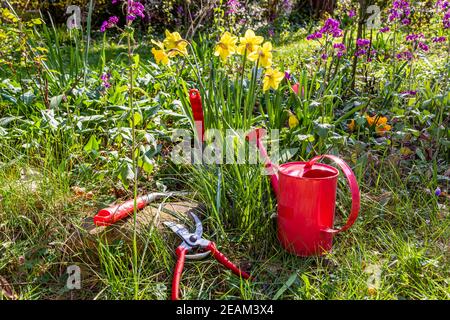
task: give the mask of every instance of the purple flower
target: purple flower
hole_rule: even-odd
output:
[[[293,4],[291,0],[283,0],[282,8],[286,11],[288,11],[292,10]]]
[[[440,188],[438,186],[435,191],[435,195],[438,196],[440,196],[442,192]]]
[[[237,13],[239,9],[240,9],[242,5],[241,4],[238,0],[228,0],[226,4],[228,8],[228,10],[224,13],[227,15],[233,14]]]
[[[112,4],[117,4],[119,1],[120,0],[112,0]]]
[[[425,38],[423,33],[419,33],[421,34],[408,34],[405,39],[407,40],[405,41],[417,41],[417,40]]]
[[[108,20],[104,21],[103,22],[100,29],[101,32],[105,32],[106,30],[111,28],[117,25],[119,21],[119,18],[116,16],[111,16]]]
[[[403,25],[409,25],[410,24],[410,20],[408,18],[404,18],[404,20],[403,18],[401,22],[402,24]]]
[[[449,10],[444,14],[443,21],[443,25],[444,29],[449,29],[450,27],[450,10]]]
[[[338,37],[342,36],[343,32],[339,27],[340,26],[340,22],[337,20],[330,18],[326,20],[324,25],[320,30],[319,32],[323,34],[325,33],[328,34],[332,35],[334,37]]]
[[[426,52],[430,49],[429,48],[427,44],[423,42],[419,42],[418,46],[422,51]]]
[[[323,36],[321,32],[316,32],[314,33],[313,33],[307,36],[306,39],[309,40],[313,40],[318,39],[323,37],[321,36]]]
[[[367,50],[363,49],[359,49],[355,52],[355,56],[358,57],[362,56],[367,54]]]
[[[396,55],[397,59],[400,60],[412,60],[413,56],[412,52],[408,51],[403,51],[405,52],[401,52]]]
[[[307,36],[306,39],[309,40],[313,40],[317,39],[322,38],[323,34],[331,35],[333,37],[340,37],[343,35],[343,31],[339,28],[340,24],[341,23],[337,20],[330,18],[325,21],[325,22],[323,27],[318,31]]]
[[[338,58],[340,58],[345,54],[347,49],[344,43],[335,43],[334,45],[333,43],[333,48],[336,49],[336,54]]]
[[[447,10],[445,9],[450,9],[450,2],[446,0],[438,0],[436,4],[436,8],[438,9]]]
[[[127,22],[131,22],[135,20],[137,17],[144,18],[145,16],[144,12],[145,8],[143,4],[137,1],[132,0],[128,0],[128,7],[127,18]]]
[[[389,21],[400,20],[404,26],[410,23],[408,17],[411,13],[410,5],[408,1],[404,0],[394,0],[392,6],[393,7],[389,9],[389,18],[388,16]]]
[[[417,91],[413,90],[407,90],[409,91],[405,91],[401,92],[401,95],[408,96],[415,96],[417,95]]]
[[[324,52],[321,56],[322,61],[323,60],[326,60],[328,57],[329,56],[325,53]]]
[[[386,27],[384,27],[379,30],[381,33],[385,33],[390,31],[390,29],[387,25]]]
[[[356,45],[359,47],[365,47],[370,46],[371,42],[370,40],[366,39],[357,39]]]
[[[273,28],[270,28],[268,31],[268,35],[271,37],[273,37],[275,34],[275,32]]]
[[[352,17],[356,16],[356,13],[354,9],[350,9],[347,14],[348,14],[349,19],[350,18],[354,18]]]
[[[184,14],[184,9],[182,5],[179,5],[176,10],[176,11],[178,15],[179,16],[183,16]]]
[[[448,39],[444,36],[440,36],[442,37],[436,37],[432,38],[432,42],[435,43],[441,43],[446,41]]]
[[[285,79],[289,81],[291,79],[291,75],[289,71],[285,71]]]
[[[107,89],[111,87],[111,85],[109,81],[110,81],[111,75],[110,73],[103,73],[101,77],[101,79],[103,87]]]

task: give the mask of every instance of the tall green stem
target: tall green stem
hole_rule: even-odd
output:
[[[133,220],[134,224],[133,233],[133,266],[134,288],[134,296],[136,300],[138,298],[139,284],[138,260],[136,224],[137,220],[137,203],[138,181],[138,176],[136,160],[136,138],[135,119],[135,115],[133,99],[133,86],[134,82],[133,65],[133,56],[131,43],[132,37],[131,31],[127,29],[127,36],[129,71],[129,83],[128,106],[131,113],[132,146],[131,158],[132,162],[132,169],[134,174],[133,179],[133,197],[134,201]]]

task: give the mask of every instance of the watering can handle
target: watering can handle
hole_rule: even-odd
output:
[[[335,156],[331,155],[321,155],[313,158],[307,163],[306,167],[311,167],[314,163],[323,158],[327,158],[332,160],[338,165],[345,175],[350,187],[352,198],[352,205],[350,214],[346,223],[342,228],[338,229],[327,228],[322,231],[329,233],[334,234],[344,231],[348,229],[353,225],[357,218],[360,208],[360,193],[356,177],[350,167],[341,159]]]

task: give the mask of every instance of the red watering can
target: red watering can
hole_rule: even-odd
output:
[[[248,141],[255,141],[267,168],[272,170],[271,177],[272,186],[277,196],[278,204],[278,239],[286,250],[299,256],[311,256],[322,255],[332,250],[333,235],[346,230],[350,228],[357,218],[360,207],[360,193],[356,178],[350,167],[341,159],[332,155],[317,156],[306,162],[291,162],[276,166],[271,163],[266,151],[260,140],[264,133],[263,129],[258,129],[247,135]],[[351,189],[352,203],[351,212],[345,225],[339,229],[333,229],[334,221],[337,183],[339,172],[336,168],[317,162],[324,158],[331,159],[340,167],[346,177]]]

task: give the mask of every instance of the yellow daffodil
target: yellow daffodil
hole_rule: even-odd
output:
[[[215,53],[214,51],[215,56],[220,56],[223,62],[224,61],[231,55],[235,53],[236,51],[236,47],[237,37],[232,35],[228,32],[225,32],[221,37],[221,38],[215,49]]]
[[[278,70],[270,68],[268,68],[264,76],[263,81],[263,90],[264,92],[268,90],[269,88],[278,89],[278,86],[285,76],[283,72],[281,72]]]
[[[169,55],[170,57],[178,55],[187,55],[187,41],[182,38],[178,32],[176,32],[170,33],[167,29],[165,32],[166,37],[163,42],[164,45],[167,50],[169,50]]]
[[[251,61],[257,61],[259,58],[259,64],[265,68],[271,67],[272,63],[272,44],[269,42],[267,42],[262,45],[264,46],[258,46],[256,50],[252,52],[248,55],[248,59]]]
[[[164,48],[164,47],[163,43],[154,41],[155,40],[151,40],[152,43],[156,45],[159,49],[154,48],[153,47],[151,51],[154,56],[156,63],[158,64],[163,63],[161,64],[167,65],[169,62],[169,57]]]
[[[253,30],[247,30],[245,33],[244,37],[240,37],[240,43],[237,50],[239,54],[244,54],[246,51],[247,55],[255,51],[259,45],[261,45],[264,40],[265,39],[261,36],[256,36]]]

